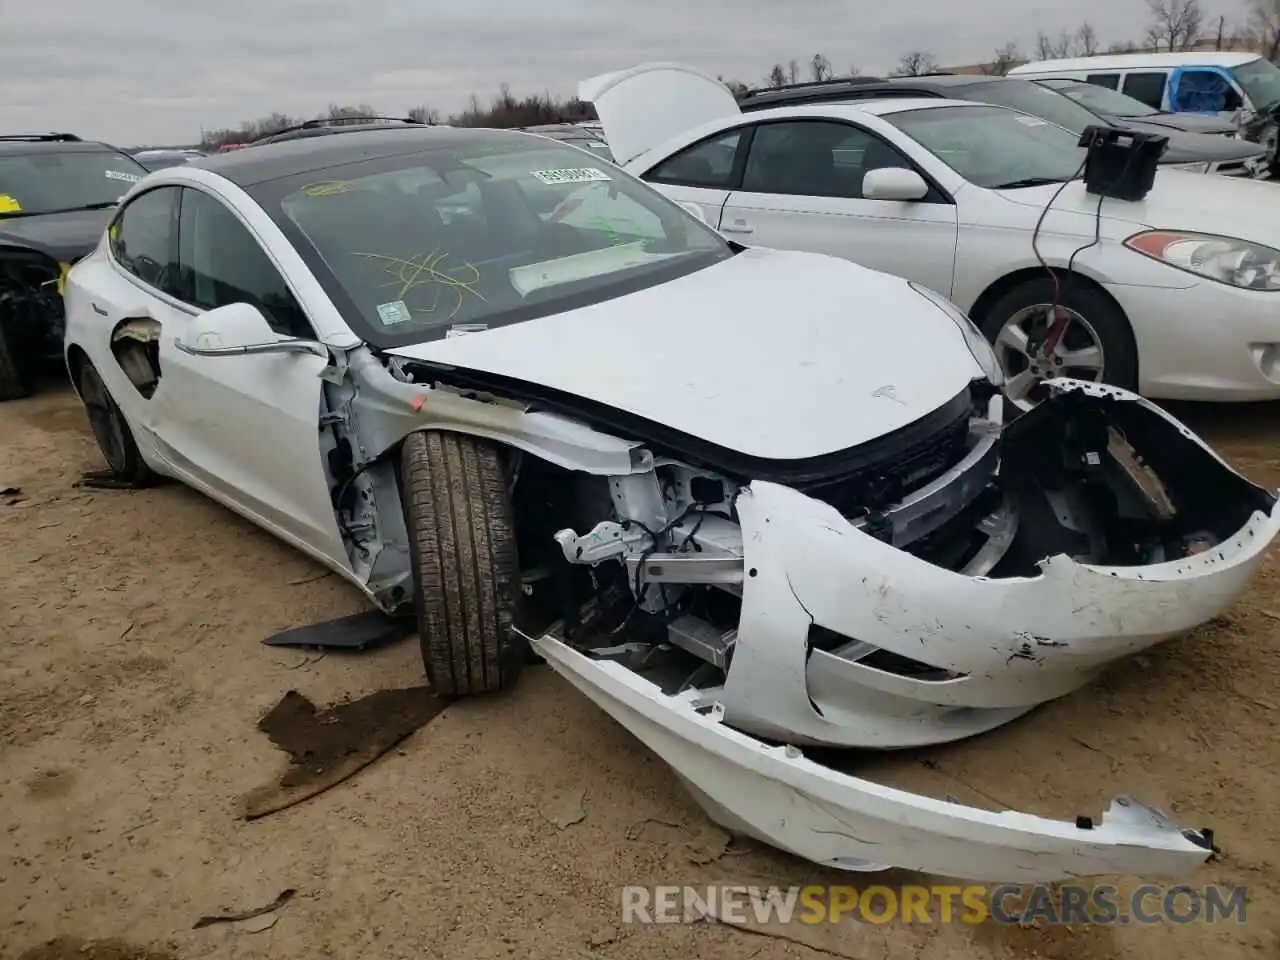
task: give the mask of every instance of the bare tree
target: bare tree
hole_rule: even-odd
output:
[[[722,75],[717,75],[717,79],[726,86],[735,97],[739,99],[747,94],[751,90],[746,83],[733,79],[727,79]]]
[[[938,65],[936,60],[931,54],[921,51],[913,51],[903,55],[900,59],[898,67],[893,73],[898,76],[918,76],[938,71]]]
[[[1022,62],[1023,58],[1016,44],[1011,41],[996,49],[992,61],[982,67],[983,73],[987,75],[998,76],[1005,76],[1010,69]]]
[[[1072,37],[1064,31],[1054,38],[1043,32],[1037,33],[1036,46],[1036,59],[1041,60],[1049,60],[1067,58],[1071,53]]]
[[[786,85],[788,81],[786,71],[782,64],[778,63],[773,66],[766,77],[765,82],[766,86],[773,88],[780,88]]]
[[[1099,49],[1099,42],[1095,28],[1086,21],[1077,30],[1074,37],[1074,48],[1076,56],[1088,57],[1096,55]]]
[[[440,120],[440,115],[438,111],[425,105],[419,105],[410,109],[407,113],[407,118],[417,123],[430,124],[437,124]]]
[[[824,81],[830,79],[833,74],[831,64],[827,57],[821,53],[815,53],[811,58],[809,63],[811,75],[814,81]]]
[[[1199,0],[1147,0],[1150,22],[1146,39],[1158,51],[1181,51],[1193,49],[1196,42],[1200,39],[1204,18],[1204,13]]]
[[[855,78],[861,76],[861,69],[855,62],[848,67],[846,76],[850,78]]]
[[[1247,31],[1248,37],[1256,43],[1258,51],[1269,60],[1273,62],[1280,58],[1280,0],[1253,0],[1250,4]]]
[[[787,69],[787,77],[788,83],[794,84],[798,81],[799,75],[799,64],[797,60],[793,59],[788,62]]]
[[[1108,45],[1106,52],[1113,54],[1124,54],[1140,52],[1138,44],[1131,40],[1115,42]]]

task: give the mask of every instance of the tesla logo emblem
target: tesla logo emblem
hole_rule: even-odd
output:
[[[905,402],[898,398],[896,394],[896,388],[892,385],[886,385],[877,388],[872,394],[873,397],[889,399],[905,406]]]

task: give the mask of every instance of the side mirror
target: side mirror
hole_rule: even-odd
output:
[[[281,338],[271,328],[266,318],[258,308],[246,303],[234,303],[205,312],[192,319],[187,341],[175,340],[175,347],[182,352],[197,356],[235,356],[248,354],[269,353],[304,352],[327,358],[329,353],[324,346],[313,341]]]
[[[862,190],[863,198],[873,200],[904,201],[917,201],[922,199],[929,193],[929,186],[915,170],[899,167],[873,169],[863,176]]]
[[[700,205],[691,201],[677,201],[677,204],[700,221],[705,225],[710,226],[705,213]]]

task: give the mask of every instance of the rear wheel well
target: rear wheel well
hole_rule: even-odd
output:
[[[1013,272],[994,281],[978,297],[969,311],[970,318],[981,328],[987,315],[1005,294],[1028,282],[1044,278],[1047,271],[1041,267],[1030,267]],[[1129,341],[1130,351],[1134,358],[1134,374],[1138,372],[1140,361],[1134,336],[1126,313],[1112,295],[1100,284],[1087,276],[1077,272],[1053,271],[1060,281],[1067,281],[1089,289],[1107,300],[1124,319],[1123,332]]]
[[[86,352],[80,346],[73,344],[67,349],[66,358],[68,372],[75,390],[79,393],[79,374],[83,367],[91,362]]]

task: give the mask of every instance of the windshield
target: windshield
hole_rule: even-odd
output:
[[[254,192],[294,241],[358,333],[376,346],[390,347],[475,332],[579,307],[658,284],[732,256],[735,248],[686,211],[608,163],[591,164],[591,158],[577,149],[526,134],[476,134],[454,143],[413,154],[369,160],[260,185]]]
[[[1280,69],[1268,60],[1260,58],[1235,68],[1231,72],[1242,89],[1248,96],[1256,110],[1265,110],[1280,100]]]
[[[974,100],[994,105],[1007,107],[1045,119],[1078,135],[1088,126],[1106,122],[1103,119],[1070,98],[1031,81],[1004,79],[970,86],[965,89],[963,99]]]
[[[29,153],[0,155],[0,214],[40,214],[116,202],[148,171],[129,156],[109,150],[58,150],[39,149]]]
[[[1062,94],[1099,114],[1125,118],[1136,118],[1160,115],[1161,112],[1134,98],[1114,90],[1095,84],[1084,82],[1078,82],[1053,87]]]
[[[995,106],[946,106],[886,114],[884,118],[931,152],[965,179],[981,187],[999,189],[1066,181],[1080,174],[1085,154],[1074,134],[1042,119]]]

